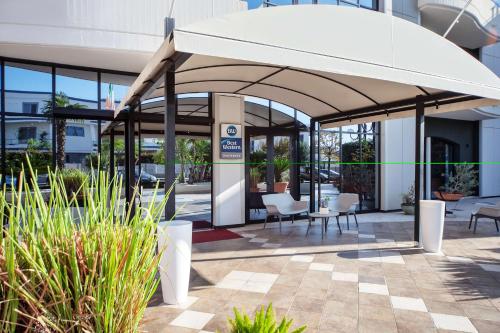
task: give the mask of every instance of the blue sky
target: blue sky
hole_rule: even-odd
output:
[[[7,90],[35,91],[40,92],[51,92],[51,74],[49,73],[27,70],[15,67],[5,66],[5,84]],[[78,79],[66,76],[56,75],[56,92],[62,91],[71,97],[93,100],[97,100],[97,82],[88,80]],[[113,85],[115,100],[118,101],[126,94],[128,87],[119,85]],[[104,82],[101,86],[101,94],[102,100],[106,98],[108,91],[108,84]]]

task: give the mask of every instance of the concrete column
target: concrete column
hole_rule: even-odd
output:
[[[393,0],[378,0],[379,2],[379,11],[387,14],[392,15]]]
[[[214,120],[212,136],[213,154],[213,193],[212,200],[214,200],[213,225],[217,227],[223,226],[245,224],[245,164],[244,153],[247,147],[243,146],[242,159],[221,159],[220,152],[221,124],[241,124],[242,136],[242,145],[244,142],[244,100],[242,96],[219,94],[213,94],[213,114]]]

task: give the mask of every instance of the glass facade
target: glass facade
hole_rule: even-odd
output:
[[[48,169],[61,164],[66,167],[84,169],[90,167],[91,161],[96,162],[98,150],[100,146],[100,128],[103,124],[99,121],[92,119],[91,112],[106,110],[114,110],[125,94],[129,86],[136,78],[138,74],[91,69],[62,65],[0,58],[1,117],[0,138],[2,163],[0,167],[0,172],[4,175],[3,179],[8,182],[15,181],[27,154],[38,175],[38,181],[42,186],[46,185]],[[53,112],[54,107],[58,114],[60,109],[78,110],[79,119],[54,117]]]
[[[264,7],[268,7],[284,5],[289,5],[312,4],[321,4],[334,5],[365,8],[372,10],[378,10],[378,0],[262,0],[249,0],[248,3],[249,9],[257,8],[262,6]]]
[[[367,124],[352,125],[319,131],[319,150],[316,146],[319,157],[319,172],[321,184],[320,196],[334,196],[340,193],[357,193],[359,197],[359,211],[368,211],[378,209],[379,166],[377,162],[379,158],[378,139],[379,141],[378,123],[365,123]]]

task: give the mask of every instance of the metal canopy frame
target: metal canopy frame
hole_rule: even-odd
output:
[[[475,100],[481,97],[451,92],[444,92],[431,94],[419,86],[415,86],[417,94],[412,98],[386,103],[380,103],[359,90],[327,77],[314,73],[304,71],[305,74],[321,77],[326,80],[332,81],[349,89],[369,100],[374,105],[352,110],[341,110],[327,102],[321,101],[329,105],[337,113],[310,118],[310,209],[315,211],[316,182],[320,183],[319,175],[315,171],[315,148],[317,139],[314,132],[325,124],[367,118],[372,116],[396,114],[401,112],[415,110],[416,127],[415,142],[415,191],[416,197],[415,208],[414,241],[419,243],[420,231],[420,205],[419,200],[424,198],[425,186],[423,178],[424,174],[424,139],[425,119],[424,112],[427,107],[439,107],[449,104]],[[200,117],[176,116],[178,111],[178,105],[175,93],[175,85],[193,83],[189,82],[179,83],[175,81],[175,74],[203,68],[194,68],[175,72],[192,54],[180,52],[175,52],[173,56],[162,60],[165,64],[162,70],[155,74],[155,78],[145,80],[140,90],[144,93],[150,91],[163,76],[164,78],[164,95],[166,102],[164,118],[165,130],[165,161],[175,160],[175,123],[184,121],[189,122],[197,118],[199,122]],[[263,84],[262,81],[284,71],[289,70],[303,72],[298,69],[278,66],[257,64],[252,66],[261,66],[277,68],[272,73],[253,81],[235,80],[247,84],[233,93],[237,93],[253,85]],[[175,189],[171,189],[165,212],[166,219],[173,217],[175,213]],[[175,183],[175,164],[166,162],[165,169],[165,185]],[[129,107],[140,101],[142,95],[139,93],[133,96]],[[246,64],[227,64],[205,67],[250,66]],[[196,82],[207,82],[228,81],[232,80],[201,80]],[[159,119],[160,114],[153,114],[148,117]],[[275,87],[289,90],[289,88],[271,85]],[[315,97],[298,92],[306,97]]]

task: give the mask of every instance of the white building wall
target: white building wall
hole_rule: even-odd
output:
[[[414,183],[414,168],[415,154],[414,140],[415,134],[415,118],[405,118],[401,119],[390,120],[381,122],[381,136],[380,134],[381,146],[380,157],[382,162],[389,162],[381,165],[381,179],[380,181],[381,191],[380,210],[391,210],[400,209],[402,194],[406,193],[411,185]]]
[[[165,17],[170,16],[175,18],[177,27],[208,18],[247,9],[246,2],[237,0],[68,0],[0,0],[0,56],[19,58],[100,68],[140,72],[151,56],[163,42],[164,37]]]
[[[498,146],[500,142],[500,119],[493,119],[491,120],[484,120],[480,122],[479,131],[479,160],[482,162],[500,162],[500,150]],[[500,164],[484,164],[479,166],[479,193],[481,197],[490,196],[500,196]],[[500,75],[500,42],[492,45],[482,48],[480,53],[481,61],[489,68],[498,75]]]
[[[418,24],[420,21],[419,17],[420,17],[418,6],[418,0],[392,0],[392,13],[393,15],[412,22]]]
[[[495,119],[493,120],[485,120],[480,122],[479,146],[480,144],[479,155],[480,161],[484,163],[493,162],[497,163],[500,162],[500,150],[499,146],[500,140],[500,119]],[[491,196],[500,196],[500,164],[481,164],[479,169],[480,175],[480,196],[484,197]]]

